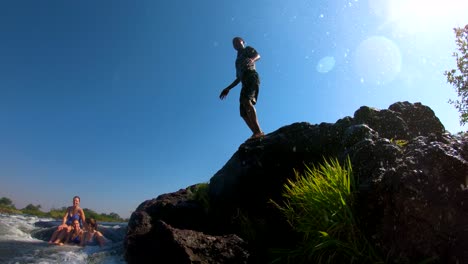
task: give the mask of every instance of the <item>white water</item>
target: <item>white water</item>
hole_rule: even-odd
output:
[[[122,232],[126,224],[122,223],[119,224],[101,223],[101,227],[106,228],[108,234],[116,234],[113,237],[114,241],[109,240],[104,247],[94,246],[81,247],[69,245],[61,246],[50,245],[45,241],[34,238],[31,234],[46,229],[33,225],[38,221],[56,223],[53,219],[38,218],[34,216],[14,215],[8,215],[0,214],[0,263],[10,264],[35,263],[45,264],[50,263],[65,263],[80,264],[84,263],[109,264],[122,264],[126,263],[123,258],[123,241]]]

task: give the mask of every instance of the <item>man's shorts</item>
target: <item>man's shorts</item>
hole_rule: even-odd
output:
[[[242,117],[246,116],[246,111],[242,103],[243,101],[248,100],[254,105],[256,104],[258,96],[259,90],[260,80],[257,72],[255,71],[247,71],[243,74],[242,83],[242,87],[240,95],[240,114]]]

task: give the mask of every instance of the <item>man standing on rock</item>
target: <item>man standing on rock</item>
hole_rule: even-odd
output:
[[[240,94],[240,114],[253,134],[249,139],[254,139],[262,137],[264,134],[260,128],[257,118],[256,110],[254,106],[256,103],[259,91],[260,80],[255,67],[255,62],[260,59],[260,56],[255,49],[249,46],[245,47],[245,41],[239,37],[235,37],[233,40],[233,46],[237,51],[237,58],[235,62],[236,70],[236,79],[227,87],[223,89],[219,97],[222,100],[228,95],[229,91],[241,82],[242,82],[242,88]]]

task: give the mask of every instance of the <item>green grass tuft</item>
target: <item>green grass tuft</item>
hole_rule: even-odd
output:
[[[392,139],[394,138],[390,139],[390,142],[400,147],[400,148],[404,148],[408,143],[408,141],[407,140],[399,139]]]
[[[351,161],[347,159],[343,167],[336,159],[325,160],[323,164],[317,166],[307,167],[303,175],[295,172],[296,176],[295,180],[288,180],[284,187],[284,201],[283,205],[273,202],[284,215],[289,223],[295,231],[302,235],[303,239],[299,245],[293,249],[282,250],[282,256],[275,262],[288,263],[377,263],[381,262],[366,239],[358,229],[357,222],[353,214],[353,209],[355,200],[354,195],[356,188],[356,183],[352,175]]]

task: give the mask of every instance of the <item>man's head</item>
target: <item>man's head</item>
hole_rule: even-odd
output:
[[[232,39],[234,49],[239,50],[243,48],[244,48],[245,41],[240,37],[235,37],[234,39],[233,37],[233,41]]]

